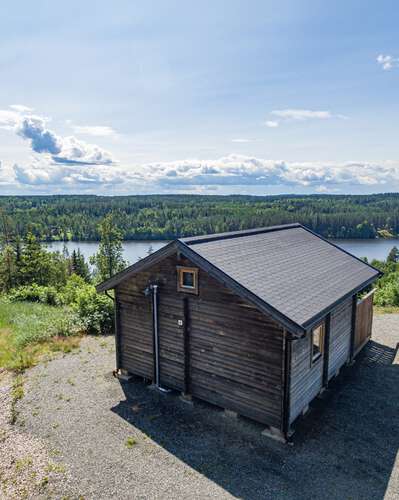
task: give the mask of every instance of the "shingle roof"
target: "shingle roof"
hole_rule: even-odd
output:
[[[290,225],[182,239],[180,241],[224,273],[295,323],[304,327],[311,323],[322,311],[326,310],[342,298],[378,277],[379,271],[312,232],[299,224]]]

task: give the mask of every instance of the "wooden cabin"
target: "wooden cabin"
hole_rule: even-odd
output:
[[[372,292],[364,295],[381,273],[376,269],[299,224],[281,226],[179,239],[174,241],[99,285],[97,291],[115,290],[116,366],[118,373],[134,374],[153,381],[157,387],[181,391],[186,398],[193,396],[265,424],[272,435],[285,440],[290,435],[292,424],[344,365],[350,362],[370,337],[372,320]]]

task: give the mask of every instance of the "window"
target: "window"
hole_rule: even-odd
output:
[[[318,360],[321,356],[323,352],[324,342],[324,322],[313,329],[311,333],[311,362],[313,363]]]
[[[182,292],[186,292],[196,294],[198,294],[198,268],[182,267],[177,267],[177,290]]]

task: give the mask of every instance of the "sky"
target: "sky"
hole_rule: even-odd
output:
[[[399,100],[399,10],[395,1],[370,2],[349,0],[330,2],[311,0],[279,1],[257,0],[150,1],[22,1],[16,0],[0,5],[0,194],[90,194],[115,195],[159,193],[240,194],[321,193],[354,194],[399,191]]]

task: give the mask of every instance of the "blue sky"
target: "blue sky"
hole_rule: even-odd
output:
[[[370,5],[359,1],[216,1],[81,2],[10,1],[0,8],[0,58],[1,78],[0,113],[0,194],[57,193],[135,194],[159,192],[228,193],[367,193],[399,190],[398,112],[399,42],[397,31],[399,11],[395,2],[381,1]]]

